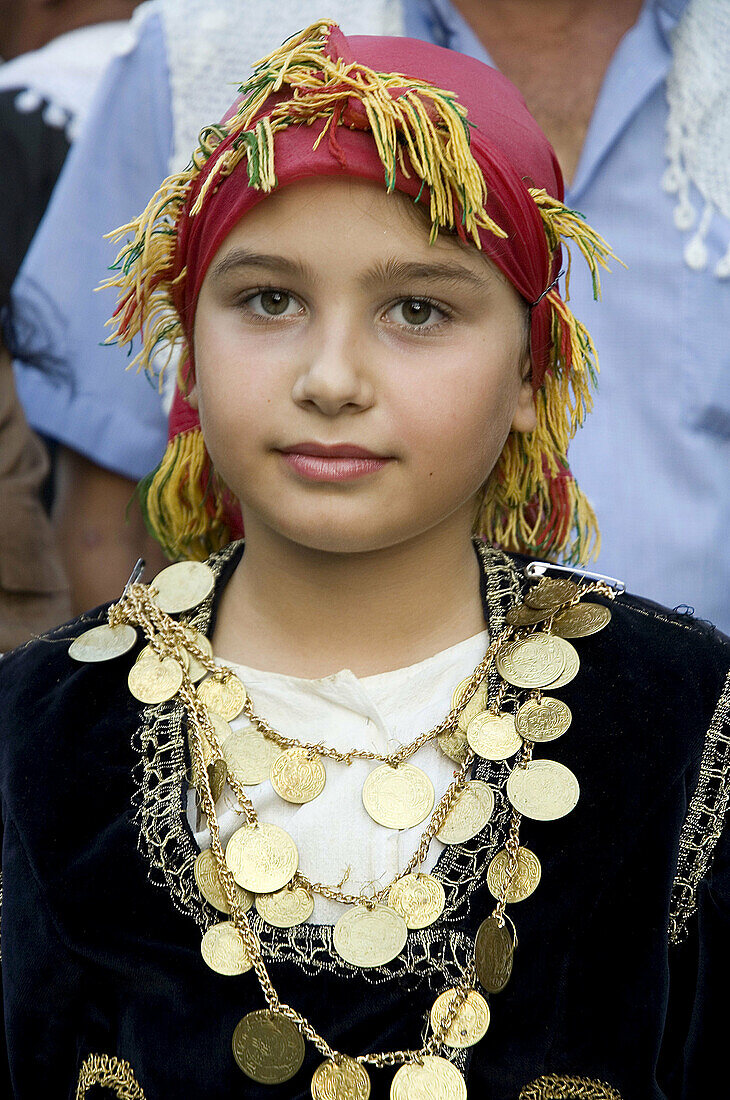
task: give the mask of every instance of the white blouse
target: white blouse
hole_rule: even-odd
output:
[[[245,684],[257,713],[282,733],[308,741],[320,741],[344,751],[357,747],[388,754],[438,723],[450,709],[453,689],[481,662],[489,642],[487,630],[407,668],[361,678],[346,669],[320,679],[304,679],[253,669],[222,660],[218,663],[232,668]],[[349,765],[326,759],[327,782],[320,796],[302,805],[289,804],[278,796],[268,780],[247,789],[260,820],[281,826],[293,837],[300,855],[300,869],[310,880],[336,885],[346,876],[344,892],[358,894],[365,886],[380,889],[394,878],[415,852],[428,820],[413,828],[395,832],[376,823],[363,808],[362,791],[364,780],[379,763],[360,759]],[[422,747],[410,760],[430,776],[438,803],[454,775],[455,764],[440,751],[435,740]],[[242,822],[235,798],[227,785],[217,805],[223,845]],[[343,904],[316,896],[311,923],[334,923],[344,911]],[[198,820],[194,793],[190,792],[187,815],[199,848],[210,846],[205,817]],[[432,869],[444,846],[434,838],[420,870]],[[241,717],[230,724],[235,731],[249,723]]]

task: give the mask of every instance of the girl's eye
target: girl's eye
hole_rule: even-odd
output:
[[[246,305],[255,315],[269,317],[294,316],[301,312],[301,304],[289,293],[283,290],[271,289],[258,292],[246,299]]]
[[[419,298],[407,298],[398,302],[387,311],[386,318],[390,321],[413,328],[431,329],[445,319],[446,314],[433,303],[427,299]]]

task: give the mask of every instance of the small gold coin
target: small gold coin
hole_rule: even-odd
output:
[[[293,1023],[285,1015],[267,1010],[256,1010],[243,1017],[235,1028],[232,1038],[233,1055],[240,1069],[251,1079],[261,1084],[279,1084],[288,1080],[296,1074],[304,1061],[305,1047],[303,1037]]]
[[[151,585],[158,593],[152,598],[158,607],[169,614],[176,614],[190,609],[200,604],[214,589],[215,577],[211,569],[204,563],[192,561],[177,562],[165,568],[152,580]]]
[[[371,1090],[370,1079],[364,1067],[352,1058],[342,1055],[337,1061],[327,1060],[320,1064],[315,1071],[311,1083],[311,1093],[314,1100],[368,1100]]]
[[[137,633],[134,627],[125,624],[114,626],[103,624],[86,631],[72,641],[69,647],[69,655],[75,660],[82,663],[93,663],[106,661],[122,655],[135,646],[137,639]]]
[[[129,671],[128,678],[129,689],[132,695],[141,702],[149,705],[162,703],[172,698],[182,686],[183,670],[177,659],[171,657],[159,658],[150,650],[145,658],[136,662]]]
[[[279,796],[290,803],[302,804],[313,800],[323,791],[326,781],[326,771],[321,759],[316,753],[300,748],[293,747],[279,753],[271,766],[270,775],[272,786]]]
[[[286,831],[271,823],[261,823],[257,825],[243,825],[231,836],[226,849],[226,861],[239,885],[255,894],[272,893],[284,887],[291,879],[298,867],[298,853],[295,843]]]
[[[256,785],[270,778],[272,766],[282,751],[280,747],[266,737],[252,725],[231,732],[230,736],[226,738],[223,749],[229,772],[243,785]]]
[[[392,1080],[390,1094],[391,1100],[467,1100],[467,1090],[465,1080],[456,1066],[446,1059],[436,1056],[424,1055],[421,1063],[408,1063],[400,1067]]]
[[[552,613],[550,609],[540,608],[533,608],[525,604],[520,604],[510,609],[505,616],[506,622],[510,625],[517,627],[521,627],[530,625],[534,625],[550,617]]]
[[[505,760],[512,756],[522,747],[523,741],[516,729],[514,716],[507,713],[492,714],[485,712],[472,719],[467,730],[467,739],[472,749],[482,758],[495,761]]]
[[[548,578],[543,578],[528,594],[525,601],[530,607],[544,609],[554,609],[574,598],[579,593],[579,587],[573,581]]]
[[[580,661],[579,656],[574,646],[568,641],[555,635],[554,640],[561,648],[565,657],[565,663],[564,670],[557,679],[544,686],[549,690],[555,690],[566,685],[574,679],[578,672],[580,667]]]
[[[238,931],[232,921],[225,921],[213,925],[206,931],[201,942],[201,952],[204,960],[210,968],[221,975],[232,976],[243,974],[252,968],[252,964]]]
[[[397,880],[390,889],[388,896],[388,905],[396,911],[404,920],[408,929],[420,929],[431,925],[439,918],[445,907],[445,892],[442,884],[435,876],[423,873],[407,874]]]
[[[213,649],[210,641],[205,635],[190,627],[184,627],[185,634],[189,641],[205,654],[211,660],[213,656]],[[193,683],[197,683],[208,673],[208,669],[196,658],[190,652],[186,650],[189,660],[188,674]]]
[[[474,716],[487,708],[488,685],[485,679],[477,688],[458,716],[458,727],[465,733],[469,723]],[[466,687],[470,681],[471,677],[467,677],[458,684],[452,695],[452,709],[457,708],[461,703]]]
[[[514,949],[513,939],[506,925],[500,926],[499,922],[493,915],[482,922],[477,932],[475,943],[475,965],[478,979],[486,991],[493,994],[499,993],[506,987],[512,972]]]
[[[365,809],[371,818],[383,826],[393,829],[408,829],[424,821],[431,811],[435,800],[434,787],[427,775],[418,767],[409,763],[401,763],[396,768],[384,763],[369,773],[363,785],[362,798]]]
[[[454,801],[443,823],[436,836],[443,844],[457,844],[464,843],[480,832],[493,813],[495,802],[495,796],[490,786],[482,780],[472,780],[467,782]]]
[[[339,919],[333,929],[333,945],[343,959],[355,966],[366,968],[385,965],[397,956],[402,951],[407,939],[408,929],[402,917],[387,905],[377,905],[371,910],[359,904],[348,909]]]
[[[464,761],[469,750],[469,747],[465,732],[459,727],[455,729],[449,729],[438,735],[437,739],[439,747],[443,753],[455,762],[461,765]]]
[[[199,698],[205,706],[219,715],[229,722],[236,718],[241,712],[247,697],[246,690],[240,679],[234,673],[229,673],[225,676],[213,675],[199,684],[196,690]]]
[[[610,609],[602,605],[587,603],[581,603],[567,609],[556,616],[553,625],[554,632],[565,639],[588,636],[598,632],[606,627],[611,620],[612,614]]]
[[[465,1001],[460,1006],[453,1021],[443,1036],[442,1041],[447,1046],[461,1048],[472,1046],[481,1040],[486,1033],[490,1020],[490,1011],[486,1000],[475,990],[470,990]],[[433,1004],[430,1015],[431,1027],[434,1033],[440,1033],[441,1028],[447,1017],[453,1001],[458,996],[458,991],[452,988],[441,994]]]
[[[220,879],[214,854],[211,849],[205,849],[200,852],[195,861],[194,868],[194,876],[201,893],[205,899],[219,911],[228,914],[230,909],[223,885]],[[245,913],[251,908],[254,898],[253,894],[235,884],[235,888],[237,899]]]
[[[496,662],[498,670],[503,679],[516,686],[526,688],[543,688],[554,682],[565,669],[565,654],[560,644],[563,640],[548,634],[536,631],[528,636],[503,645],[497,653]]]
[[[519,708],[515,717],[515,723],[518,733],[526,740],[540,743],[555,740],[567,731],[572,721],[572,715],[568,706],[560,700],[543,695],[542,700],[529,699]]]
[[[523,767],[514,768],[507,780],[506,792],[510,802],[518,812],[531,819],[543,821],[559,819],[571,812],[579,800],[579,786],[577,778],[569,768],[557,761],[546,759],[532,760]]]
[[[207,772],[209,784],[214,803],[218,801],[222,794],[227,780],[227,768],[224,758],[214,750],[205,734],[201,730],[201,746],[203,759]],[[192,778],[193,784],[200,793],[203,787],[197,768],[193,737],[191,732],[190,737],[190,752],[192,768]]]
[[[541,873],[541,866],[536,856],[528,848],[520,847],[517,853],[517,866],[506,893],[506,902],[512,904],[524,900],[532,894],[539,884]],[[509,852],[503,848],[492,858],[487,873],[487,885],[494,897],[499,899],[505,884],[509,859]]]
[[[271,926],[281,928],[289,928],[305,922],[312,914],[314,906],[314,898],[310,891],[301,885],[294,886],[288,885],[282,889],[273,893],[258,895],[256,899],[256,908],[261,917]]]

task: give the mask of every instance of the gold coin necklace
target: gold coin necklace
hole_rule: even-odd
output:
[[[305,1034],[325,1058],[311,1082],[313,1097],[370,1095],[365,1061],[380,1066],[403,1063],[391,1082],[391,1100],[406,1100],[427,1095],[457,1100],[467,1097],[465,1080],[453,1063],[436,1053],[440,1046],[467,1046],[479,1041],[489,1024],[489,1008],[469,978],[466,984],[442,993],[431,1009],[432,1036],[421,1050],[362,1055],[357,1061],[332,1049],[299,1012],[281,1004],[262,957],[260,943],[245,915],[250,890],[273,901],[287,888],[294,894],[302,885],[292,881],[299,863],[295,843],[282,828],[258,821],[253,805],[242,790],[237,791],[247,820],[223,852],[204,746],[207,742],[223,758],[209,714],[212,710],[225,722],[251,709],[244,685],[228,670],[213,669],[196,692],[189,670],[195,660],[208,667],[212,656],[151,600],[146,586],[132,584],[109,614],[109,626],[141,625],[154,649],[141,664],[155,669],[142,677],[141,694],[156,696],[169,689],[172,675],[153,666],[175,656],[181,682],[175,692],[188,710],[194,771],[211,838],[210,848],[231,919],[211,926],[200,949],[206,962],[221,973],[235,974],[254,968],[268,1008],[248,1013],[238,1024],[231,1039],[234,1058],[245,1074],[258,1082],[276,1084],[289,1080],[302,1066]],[[527,713],[519,730],[514,719],[515,733],[524,739],[517,763],[507,779],[507,792],[514,807],[506,845],[491,862],[486,881],[498,900],[494,913],[479,926],[472,974],[485,979],[484,986],[499,991],[508,981],[516,941],[505,929],[505,905],[530,895],[541,877],[537,858],[518,842],[523,807],[539,821],[562,816],[575,806],[579,793],[574,773],[554,760],[533,761]],[[556,617],[576,606],[587,591],[616,594],[600,583],[585,587],[542,579],[525,605],[535,611],[549,609],[548,628],[511,642],[507,630],[461,690],[465,708],[478,694],[492,655],[505,682],[534,692],[533,704],[542,705],[541,689],[570,681],[579,667],[569,642],[550,631]],[[342,958],[361,968],[381,966],[401,952],[408,934],[408,896],[418,892],[413,882],[395,889],[393,907],[373,901],[347,911],[332,931]],[[433,835],[463,832],[494,806],[494,791],[481,781],[464,778],[473,756],[469,749],[454,782],[432,817]],[[210,592],[209,581],[197,569],[173,579],[170,606],[189,602],[194,591]],[[459,727],[459,712],[452,707],[448,721],[406,747],[407,756],[383,761],[394,772],[424,742]],[[475,741],[498,722],[506,737],[508,724],[500,713],[491,713],[474,728]],[[420,801],[400,776],[407,807]],[[467,717],[466,728],[485,710],[485,696]],[[410,867],[390,886],[392,892],[399,881],[434,877],[413,875]],[[284,738],[279,748],[318,749]],[[359,753],[339,754],[324,752],[348,761]],[[200,879],[210,883],[210,872],[200,868]],[[544,714],[534,721],[534,730],[544,725]],[[421,847],[431,840],[427,829]],[[423,904],[429,909],[427,887]],[[564,713],[556,721],[565,725]]]

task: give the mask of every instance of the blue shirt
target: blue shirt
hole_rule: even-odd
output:
[[[706,271],[691,271],[682,260],[686,239],[673,223],[674,198],[662,191],[666,119],[665,79],[671,64],[670,35],[687,0],[647,0],[635,26],[622,39],[606,74],[567,201],[603,233],[628,267],[605,275],[603,301],[594,304],[580,258],[576,257],[571,284],[571,306],[595,337],[602,369],[596,408],[571,448],[571,466],[598,512],[604,542],[597,569],[622,578],[632,590],[672,606],[686,604],[730,632],[730,397],[727,386],[729,285],[711,272],[730,241],[730,226],[716,216],[707,239],[711,260]],[[103,276],[113,250],[99,244],[100,235],[141,210],[165,173],[171,142],[170,98],[161,28],[155,17],[148,22],[137,49],[112,66],[91,121],[69,159],[47,215],[16,284],[17,291],[46,322],[54,349],[69,375],[52,377],[18,367],[19,389],[33,425],[111,469],[137,478],[158,462],[167,436],[165,418],[155,386],[120,369],[118,351],[96,348],[112,303],[109,291],[92,296],[90,290]],[[406,33],[491,61],[479,39],[447,0],[405,0]],[[83,268],[74,262],[77,246],[85,255]],[[61,234],[59,226],[74,226],[70,236]]]

